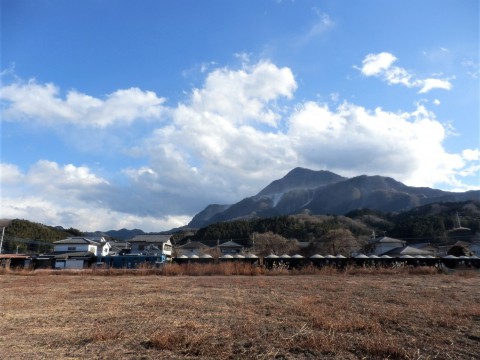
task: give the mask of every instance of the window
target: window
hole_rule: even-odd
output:
[[[76,247],[74,246],[68,246],[68,251],[76,251]]]

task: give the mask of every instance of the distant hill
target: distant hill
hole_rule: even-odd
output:
[[[453,202],[480,199],[480,191],[471,191],[462,193],[450,192],[424,187],[410,187],[389,177],[364,175],[352,178],[346,178],[328,171],[317,171],[301,168],[295,168],[281,179],[274,181],[254,196],[246,198],[233,205],[210,205],[196,215],[187,226],[191,228],[199,228],[218,222],[242,219],[252,219],[295,214],[306,212],[315,215],[328,214],[341,215],[357,209],[367,208],[384,212],[404,212],[419,206],[437,202]]]
[[[50,226],[21,219],[15,219],[9,220],[1,219],[1,225],[6,227],[5,228],[4,240],[2,246],[2,252],[6,253],[16,251],[18,246],[19,252],[36,252],[49,251],[51,248],[51,243],[55,241],[63,239],[67,237],[83,235],[82,231],[73,228],[67,229],[60,227]]]
[[[123,228],[119,230],[110,230],[102,232],[99,231],[91,234],[98,234],[95,236],[104,236],[106,235],[115,240],[127,240],[132,238],[137,235],[141,235],[146,233],[143,230],[137,229],[130,230]]]
[[[39,239],[52,242],[58,240],[71,236],[81,236],[83,233],[77,229],[72,228],[68,229],[64,229],[63,227],[50,226],[21,219],[13,219],[5,222],[5,236],[11,236],[26,239],[36,240]]]

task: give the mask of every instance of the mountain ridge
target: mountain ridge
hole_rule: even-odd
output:
[[[245,198],[234,204],[228,205],[210,205],[194,216],[187,226],[191,228],[200,228],[217,222],[287,215],[304,212],[318,215],[325,214],[332,214],[341,215],[353,210],[364,208],[368,208],[385,212],[402,212],[420,206],[435,202],[450,201],[462,201],[480,198],[480,191],[456,192],[451,192],[425,187],[414,187],[408,186],[392,178],[378,175],[369,176],[363,175],[347,178],[331,172],[323,170],[318,171],[297,167],[292,170],[280,179],[273,181],[263,189],[253,196]]]

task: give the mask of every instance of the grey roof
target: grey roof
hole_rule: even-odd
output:
[[[409,246],[419,249],[422,249],[430,247],[431,248],[435,248],[437,247],[430,243],[418,243],[414,244],[409,244]]]
[[[197,241],[192,241],[194,242],[189,242],[183,245],[178,247],[178,248],[185,249],[201,249],[208,248],[208,246],[202,243]]]
[[[409,246],[404,246],[406,247],[401,247],[393,249],[384,253],[384,255],[394,256],[409,255],[429,255],[433,254],[429,251],[423,250]]]
[[[129,249],[130,247],[128,243],[126,242],[109,242],[111,246],[112,249],[116,249],[120,250],[125,249]]]
[[[243,248],[243,246],[233,241],[230,241],[223,243],[218,246],[220,247],[224,247]]]
[[[137,235],[132,239],[127,242],[134,243],[163,243],[167,242],[171,239],[172,235],[156,235],[145,234],[141,235]]]
[[[406,241],[397,239],[384,236],[382,237],[377,239],[376,237],[372,242],[373,243],[406,243],[404,242]]]
[[[55,244],[83,244],[81,245],[86,244],[97,245],[97,246],[101,245],[100,243],[89,239],[84,237],[70,237],[65,239],[53,242]]]

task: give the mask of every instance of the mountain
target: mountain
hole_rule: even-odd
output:
[[[295,214],[303,212],[320,215],[325,214],[333,214],[340,215],[356,209],[367,208],[384,212],[402,212],[420,206],[436,202],[461,201],[480,199],[480,191],[471,191],[463,193],[450,192],[424,187],[410,187],[389,177],[364,175],[351,178],[346,178],[328,171],[318,171],[302,168],[295,168],[282,178],[271,183],[256,195],[244,199],[235,204],[229,205],[210,205],[193,218],[187,227],[194,228],[203,227],[216,222],[277,216]]]
[[[145,234],[145,232],[139,229],[136,229],[130,230],[123,228],[124,229],[116,230],[111,230],[104,232],[113,239],[118,240],[125,240],[132,239],[134,236],[139,235]]]

